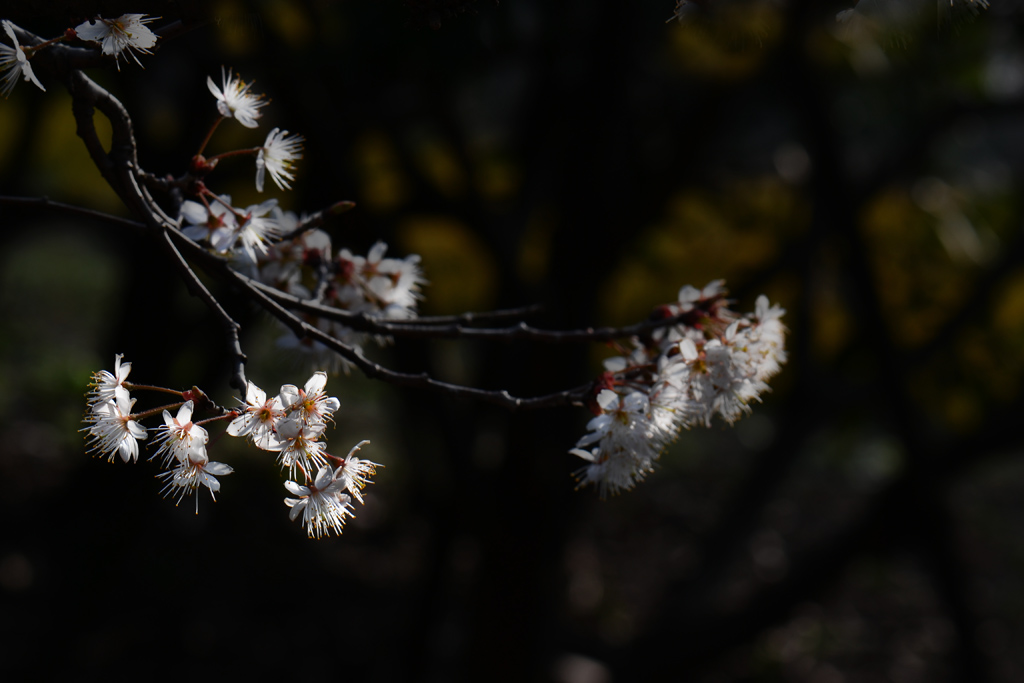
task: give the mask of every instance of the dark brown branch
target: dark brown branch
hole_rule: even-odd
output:
[[[301,339],[308,339],[321,343],[355,366],[369,378],[382,380],[398,386],[432,389],[460,398],[468,398],[498,405],[511,410],[539,409],[571,405],[583,405],[594,385],[588,383],[571,389],[536,397],[525,398],[513,396],[505,390],[485,390],[436,380],[425,373],[414,374],[396,372],[366,358],[361,349],[351,347],[303,320],[269,296],[265,291],[249,278],[231,269],[227,261],[210,254],[175,228],[171,227],[168,231],[169,236],[192,253],[203,253],[203,259],[213,276],[233,282]]]
[[[479,328],[469,327],[461,320],[440,323],[433,320],[426,323],[419,319],[391,321],[327,306],[291,295],[242,275],[252,286],[286,307],[342,323],[357,331],[413,338],[461,338],[484,339],[507,342],[523,340],[539,341],[551,343],[575,343],[608,341],[647,334],[657,329],[680,324],[692,324],[695,318],[706,315],[706,311],[699,308],[677,316],[644,322],[620,328],[605,327],[558,331],[535,328],[524,322],[500,328]]]
[[[0,195],[0,205],[23,206],[46,209],[68,214],[86,217],[125,227],[141,230],[145,230],[147,226],[136,221],[94,210],[51,200],[46,197],[17,197]]]
[[[161,242],[171,253],[172,259],[182,274],[191,293],[201,298],[208,307],[221,321],[229,338],[234,363],[231,385],[244,395],[247,388],[247,383],[244,372],[244,366],[247,358],[241,347],[239,336],[240,325],[232,319],[200,280],[172,241],[168,232],[164,231],[161,236]]]

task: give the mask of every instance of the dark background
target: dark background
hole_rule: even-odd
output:
[[[216,114],[204,80],[230,66],[271,99],[258,132],[223,123],[210,151],[257,145],[274,125],[303,134],[308,142],[293,192],[266,191],[297,212],[352,199],[358,208],[326,225],[336,246],[362,253],[381,238],[395,255],[421,253],[429,285],[422,311],[430,315],[542,303],[531,323],[556,328],[636,322],[689,285],[724,277],[742,312],[763,292],[788,309],[790,361],[751,417],[683,434],[645,483],[607,502],[573,487],[571,449],[590,416],[579,408],[520,414],[342,375],[327,384],[343,404],[328,438],[334,452],[369,437],[364,455],[385,465],[343,537],[314,541],[288,520],[280,474],[270,460],[211,429],[210,457],[233,465],[216,503],[161,500],[154,464],[125,465],[87,457],[79,432],[88,376],[124,352],[134,380],[182,388],[197,384],[229,405],[228,360],[219,325],[185,289],[151,237],[102,222],[0,206],[0,677],[9,680],[296,676],[379,681],[798,681],[811,683],[1013,681],[1024,679],[1024,463],[1020,458],[1024,331],[1022,212],[1024,47],[1018,3],[1000,0],[973,22],[939,25],[935,13],[867,35],[836,26],[839,2],[713,2],[692,24],[669,23],[673,2],[253,1],[202,4],[2,3],[3,15],[46,39],[95,12],[147,11],[191,28],[136,64],[89,73],[124,102],[134,117],[142,166],[153,173],[181,173]],[[0,107],[0,186],[4,195],[40,196],[122,213],[75,136],[69,98],[57,79],[43,77],[46,94],[23,82]],[[370,354],[393,367],[531,397],[595,378],[605,347],[401,341]],[[309,377],[308,364],[274,345],[280,329],[223,290],[216,290],[244,326],[249,378],[270,392]],[[208,182],[242,206],[258,202],[250,159],[222,163]]]

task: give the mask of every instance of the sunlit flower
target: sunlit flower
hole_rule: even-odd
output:
[[[194,453],[190,451],[187,458],[171,470],[158,475],[158,478],[165,479],[166,483],[162,491],[163,495],[177,496],[176,506],[180,503],[184,496],[193,494],[201,486],[205,486],[210,490],[211,496],[215,501],[215,494],[220,488],[220,482],[216,477],[232,473],[233,469],[225,463],[209,461],[204,449],[204,453]],[[198,496],[196,502],[196,511],[198,514]]]
[[[269,199],[261,204],[250,206],[243,210],[235,210],[239,215],[233,228],[226,226],[215,231],[210,238],[211,246],[220,253],[233,252],[240,241],[242,249],[251,262],[256,262],[257,252],[261,254],[267,252],[268,242],[279,234],[279,228],[276,220],[268,215],[277,205],[277,199]]]
[[[123,354],[117,354],[115,358],[115,369],[113,373],[103,370],[94,373],[90,384],[89,403],[90,410],[100,405],[115,400],[119,396],[129,397],[129,392],[123,385],[131,369],[131,363],[122,363]]]
[[[219,88],[209,76],[207,84],[210,91],[217,99],[218,110],[223,117],[237,119],[242,126],[255,129],[258,125],[257,121],[262,115],[259,109],[267,104],[263,95],[255,95],[249,92],[251,85],[244,82],[237,76],[233,76],[230,69],[226,70],[222,66],[222,87]]]
[[[202,427],[192,422],[193,402],[188,400],[180,407],[176,417],[172,418],[168,410],[163,410],[163,417],[165,424],[159,428],[160,433],[155,439],[160,445],[157,451],[153,454],[152,460],[163,456],[163,466],[168,467],[175,462],[184,463],[191,457],[206,457],[206,445],[209,439],[207,431]]]
[[[282,131],[278,128],[274,128],[268,135],[263,146],[259,150],[256,161],[256,187],[259,192],[263,192],[265,171],[269,171],[272,179],[280,189],[291,189],[290,181],[294,180],[293,170],[295,161],[302,158],[302,145],[304,138],[300,135],[289,135],[287,131]]]
[[[346,484],[346,476],[326,465],[320,469],[312,485],[301,485],[294,481],[286,481],[285,486],[296,498],[286,498],[284,502],[291,510],[289,516],[293,521],[302,513],[302,523],[310,537],[319,538],[332,532],[340,536],[347,518],[353,517],[351,499],[344,491]]]
[[[250,381],[247,387],[245,406],[241,414],[232,420],[227,429],[229,435],[238,437],[249,436],[257,447],[269,451],[274,438],[274,433],[276,425],[285,415],[280,398],[276,396],[268,399],[264,391]]]
[[[292,479],[296,479],[296,470],[303,472],[307,478],[312,476],[310,473],[329,464],[325,450],[325,443],[319,441],[326,428],[325,423],[305,424],[299,419],[290,417],[280,421],[277,426],[276,436],[269,444],[267,450],[280,452],[279,460],[282,467],[287,468]]]
[[[119,71],[120,67],[119,61],[121,54],[125,52],[134,59],[138,65],[142,66],[135,52],[151,54],[150,49],[157,43],[157,36],[145,25],[155,20],[154,16],[146,19],[144,14],[125,14],[115,19],[105,19],[98,17],[94,20],[84,22],[75,28],[75,32],[81,40],[101,43],[103,54],[114,56]]]
[[[346,481],[345,486],[346,490],[362,504],[363,500],[361,493],[362,489],[370,482],[369,477],[376,475],[376,468],[383,465],[366,460],[361,460],[354,455],[362,446],[371,443],[367,440],[363,440],[351,449],[343,463],[336,471],[344,476]]]
[[[4,30],[13,43],[13,47],[0,43],[0,74],[2,74],[2,85],[0,85],[0,94],[7,98],[20,77],[27,81],[33,82],[36,86],[45,91],[44,87],[35,75],[24,49],[19,44],[14,32],[14,24],[8,20],[3,20],[2,25]]]
[[[112,462],[118,454],[125,463],[129,460],[137,461],[139,452],[138,440],[145,440],[147,435],[146,428],[139,424],[130,414],[135,401],[125,393],[120,395],[114,400],[97,405],[86,415],[87,426],[83,431],[89,431],[90,451],[109,456],[108,460]]]
[[[283,406],[291,417],[296,417],[306,424],[321,424],[337,411],[340,406],[340,401],[333,397],[327,397],[324,391],[327,379],[326,372],[317,371],[306,383],[302,390],[294,385],[283,385],[280,394]]]

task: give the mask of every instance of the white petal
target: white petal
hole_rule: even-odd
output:
[[[608,411],[614,406],[617,406],[619,397],[614,391],[607,389],[603,389],[597,396],[596,400],[598,404],[603,410]]]
[[[224,463],[218,462],[209,462],[204,468],[204,470],[212,475],[223,476],[233,473],[233,468]]]
[[[310,495],[311,491],[308,487],[300,485],[296,482],[290,480],[285,482],[285,486],[288,491],[295,495],[302,497]]]
[[[699,355],[695,344],[691,339],[687,338],[679,342],[679,347],[680,355],[687,361],[693,361],[697,359]]]
[[[326,384],[327,378],[326,372],[318,371],[309,379],[305,385],[305,391],[308,395],[321,393]]]
[[[179,409],[177,416],[177,421],[179,425],[183,425],[186,423],[191,421],[194,405],[193,401],[189,400],[184,403]]]
[[[579,449],[572,449],[568,453],[578,456],[587,461],[594,462],[596,457],[596,453]]]
[[[334,477],[332,468],[328,466],[324,466],[319,471],[315,479],[314,485],[317,490],[325,490],[333,481]]]

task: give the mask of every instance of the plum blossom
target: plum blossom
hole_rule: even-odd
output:
[[[126,52],[141,68],[142,64],[135,53],[151,54],[150,49],[157,43],[157,36],[145,25],[157,19],[143,14],[125,14],[115,19],[105,19],[98,17],[94,20],[85,22],[76,27],[75,32],[81,40],[101,43],[103,54],[115,56],[115,61],[120,71],[120,56]]]
[[[265,171],[269,171],[271,178],[280,189],[291,189],[290,181],[294,180],[293,170],[295,161],[302,158],[302,145],[304,138],[300,135],[295,134],[289,135],[288,130],[282,131],[278,128],[274,128],[268,135],[263,146],[258,151],[256,162],[257,171],[255,183],[258,192],[263,192]]]
[[[571,453],[591,463],[576,471],[576,476],[580,486],[594,484],[602,498],[619,493],[622,489],[629,489],[651,472],[662,450],[675,435],[675,429],[665,429],[665,422],[652,419],[651,402],[645,393],[636,390],[624,397],[609,389],[603,389],[595,399],[601,413],[588,423],[589,433],[580,439]],[[582,448],[596,443],[597,447],[589,451]]]
[[[281,387],[280,395],[283,406],[289,417],[300,420],[303,424],[312,425],[322,424],[332,416],[340,406],[340,401],[336,398],[326,396],[325,389],[327,378],[326,372],[318,371],[311,377],[301,389],[293,385],[285,385]]]
[[[343,492],[346,487],[346,476],[339,471],[325,465],[318,472],[311,485],[302,485],[290,480],[285,482],[286,489],[298,498],[286,498],[284,502],[291,510],[288,517],[294,521],[301,513],[302,524],[310,538],[319,538],[332,532],[340,536],[347,518],[355,517],[352,512],[351,497]]]
[[[4,30],[13,43],[13,47],[0,43],[0,74],[3,74],[0,89],[0,94],[7,98],[20,78],[33,83],[42,90],[46,90],[34,73],[25,50],[19,43],[14,32],[14,24],[8,20],[3,20],[2,25]]]
[[[275,439],[271,441],[267,450],[279,452],[279,465],[288,469],[290,478],[296,479],[296,470],[302,471],[308,479],[309,473],[328,464],[325,443],[318,441],[326,429],[325,423],[305,424],[301,419],[285,418],[278,423]]]
[[[122,363],[123,354],[117,354],[115,358],[114,373],[102,370],[92,374],[88,404],[91,409],[108,402],[115,401],[118,396],[129,397],[129,391],[123,385],[131,369],[131,363]]]
[[[169,411],[164,410],[162,414],[165,424],[159,428],[160,432],[154,442],[160,444],[158,449],[150,459],[163,458],[163,466],[168,467],[175,462],[186,463],[189,458],[206,457],[206,445],[209,439],[208,432],[201,426],[192,423],[192,415],[194,407],[193,401],[189,400],[180,407],[176,417],[171,417]]]
[[[235,228],[224,228],[215,232],[211,239],[211,246],[220,253],[234,252],[236,245],[240,241],[243,253],[253,262],[257,260],[256,252],[265,253],[268,247],[267,241],[279,235],[278,223],[273,218],[268,216],[277,205],[277,199],[269,199],[261,204],[253,205],[238,211],[239,216]]]
[[[226,70],[222,66],[222,86],[218,87],[210,76],[207,81],[208,88],[217,100],[217,107],[220,114],[226,118],[235,118],[242,125],[248,128],[256,128],[262,114],[259,110],[267,104],[263,95],[255,95],[250,92],[251,84],[247,84],[236,75],[232,75],[231,69]]]
[[[274,442],[276,425],[286,415],[279,396],[275,396],[268,399],[265,392],[251,381],[247,384],[246,400],[244,410],[232,420],[227,429],[227,433],[231,436],[240,437],[248,436],[257,447],[264,450],[270,450],[270,446]]]
[[[209,489],[211,496],[215,501],[215,493],[220,490],[220,482],[216,477],[231,474],[234,470],[224,463],[210,461],[204,449],[202,453],[189,451],[186,459],[178,462],[177,467],[157,476],[167,482],[162,490],[163,495],[177,496],[176,506],[180,503],[184,496],[193,494],[202,485]],[[198,496],[196,502],[196,512],[198,515]]]
[[[138,441],[147,439],[147,430],[135,420],[130,412],[136,400],[129,398],[127,392],[119,395],[113,400],[96,405],[90,410],[85,419],[88,426],[82,430],[89,432],[90,450],[100,455],[105,454],[109,456],[108,461],[113,462],[115,455],[119,455],[124,462],[137,461],[139,452]]]
[[[570,452],[588,462],[574,474],[580,486],[594,485],[601,497],[630,488],[652,471],[663,450],[677,437],[679,429],[710,425],[716,414],[730,424],[751,410],[751,404],[770,388],[766,381],[778,373],[785,362],[783,308],[770,305],[766,296],[758,297],[754,313],[741,316],[729,310],[723,281],[714,281],[702,289],[686,286],[680,289],[676,302],[657,308],[658,315],[680,319],[677,323],[654,331],[648,339],[634,338],[634,350],[627,355],[608,359],[594,399],[595,416],[588,425],[588,431]]]
[[[361,460],[354,455],[362,446],[371,443],[367,440],[363,440],[351,449],[341,466],[337,469],[336,473],[344,476],[346,490],[362,504],[364,502],[361,493],[362,489],[370,482],[369,478],[376,474],[376,468],[383,465],[366,460]]]

